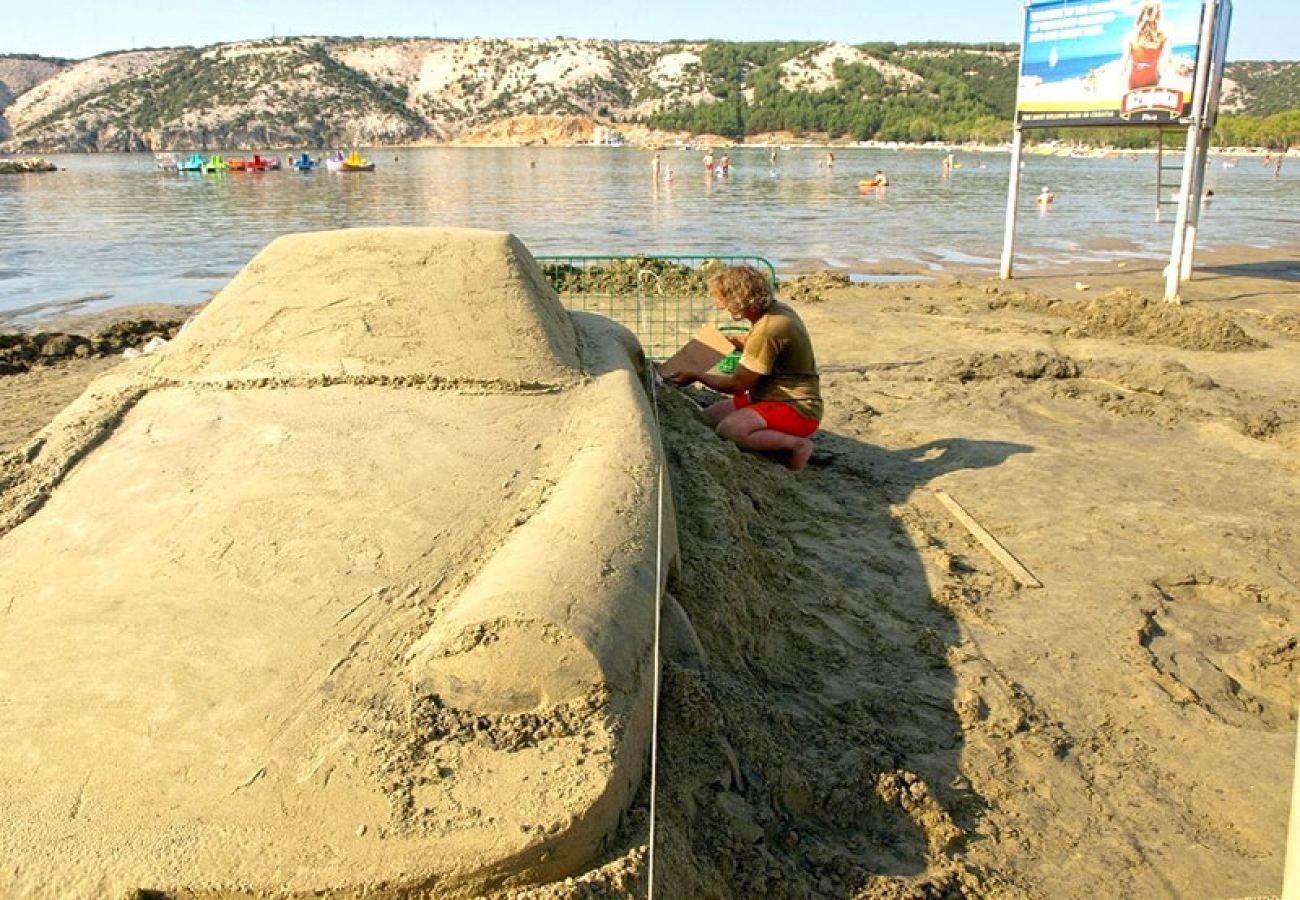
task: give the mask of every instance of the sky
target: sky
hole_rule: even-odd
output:
[[[52,9],[36,3],[15,4],[0,26],[0,54],[31,54],[78,59],[105,52],[147,47],[196,46],[245,39],[308,35],[383,37],[568,37],[660,41],[674,39],[868,41],[1020,42],[1022,34],[1022,4],[1016,0],[782,0],[652,0],[552,0],[535,4],[494,0],[289,0],[231,0],[182,4],[160,0],[60,0]],[[1296,40],[1296,0],[1240,0],[1235,5],[1228,54],[1229,60],[1300,59],[1300,40]]]

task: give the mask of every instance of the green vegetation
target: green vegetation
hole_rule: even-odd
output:
[[[799,57],[820,48],[819,44],[709,42],[700,56],[706,86],[716,100],[695,106],[682,106],[650,117],[649,124],[661,128],[723,134],[735,137],[780,130],[824,133],[833,138],[896,140],[900,141],[955,140],[1001,141],[1009,136],[1015,89],[1016,55],[1000,45],[987,49],[945,44],[904,45],[874,44],[859,47],[876,62],[834,62],[834,85],[816,90],[801,84],[796,74]]]
[[[673,296],[682,295],[707,295],[708,280],[726,265],[720,260],[706,260],[697,267],[662,259],[647,257],[629,257],[624,259],[613,259],[606,265],[579,266],[563,263],[543,263],[542,270],[556,292],[571,295],[635,296],[650,293]]]
[[[385,143],[448,133],[511,116],[531,114],[586,115],[614,121],[639,121],[664,130],[717,134],[737,139],[778,130],[839,140],[941,141],[999,143],[1011,137],[1019,53],[1013,44],[867,43],[845,51],[820,42],[681,42],[653,45],[608,41],[576,41],[588,62],[565,56],[574,50],[554,42],[479,41],[444,94],[416,95],[416,84],[395,70],[365,71],[342,62],[360,58],[355,51],[404,44],[403,39],[282,38],[237,44],[159,51],[156,65],[68,102],[35,123],[25,123],[11,143],[44,152],[60,149],[137,150],[173,146],[177,141],[204,146],[280,143]],[[1284,147],[1300,142],[1300,62],[1229,63],[1226,77],[1236,86],[1215,131],[1217,145]],[[1155,129],[1031,129],[1026,139],[1136,148],[1155,144]],[[57,64],[61,61],[9,54],[0,61]],[[643,118],[634,110],[645,102],[658,111]],[[1181,139],[1173,128],[1164,136],[1171,147]],[[680,54],[671,66],[659,67],[667,54]],[[825,53],[840,53],[827,69]],[[35,83],[51,76],[36,68]]]
[[[663,129],[719,134],[739,139],[747,135],[781,130],[823,133],[831,138],[999,143],[1011,138],[1019,54],[1015,44],[968,45],[932,42],[915,44],[873,43],[856,47],[881,64],[835,62],[835,85],[815,91],[782,74],[781,66],[820,44],[710,42],[701,55],[704,82],[715,99],[699,105],[685,104],[650,117],[647,123]],[[1228,77],[1238,83],[1246,114],[1221,116],[1215,138],[1218,145],[1283,147],[1300,143],[1294,113],[1300,106],[1300,63],[1235,63],[1228,66]],[[1034,129],[1030,141],[1059,139],[1078,144],[1135,148],[1154,146],[1158,139],[1155,128]],[[918,77],[888,75],[894,66]],[[1166,135],[1166,144],[1177,145],[1182,136]]]
[[[1300,108],[1264,117],[1250,116],[1221,116],[1216,124],[1214,141],[1216,145],[1228,147],[1264,147],[1274,150],[1281,150],[1300,144]]]
[[[1243,111],[1255,116],[1265,117],[1291,110],[1300,109],[1300,62],[1239,62],[1227,64],[1225,76],[1235,82],[1246,98],[1246,106]]]

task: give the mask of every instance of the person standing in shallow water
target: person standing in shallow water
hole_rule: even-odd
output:
[[[743,352],[734,375],[711,370],[699,376],[680,372],[663,372],[664,379],[683,386],[697,381],[732,398],[716,402],[704,410],[705,418],[717,428],[718,434],[750,450],[782,454],[788,469],[802,471],[815,450],[810,437],[819,427],[823,412],[819,380],[811,341],[803,322],[793,309],[775,299],[768,277],[750,265],[727,268],[709,281],[709,293],[716,306],[738,320],[749,320],[752,329],[746,335],[728,338]]]

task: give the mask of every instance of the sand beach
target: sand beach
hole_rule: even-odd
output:
[[[815,340],[827,408],[816,465],[797,475],[717,438],[698,416],[703,391],[662,388],[656,398],[682,557],[668,587],[680,609],[666,622],[656,801],[655,896],[661,898],[1240,898],[1280,893],[1295,742],[1300,576],[1300,248],[1203,251],[1181,306],[1163,304],[1159,261],[1103,262],[1000,281],[985,270],[947,269],[915,283],[861,284],[814,271],[783,286]],[[63,359],[0,377],[0,456],[16,454],[118,356]],[[566,878],[501,894],[516,899],[646,896],[649,794],[645,780],[598,858]],[[89,333],[105,323],[70,320],[41,326]],[[963,523],[972,521],[1004,552],[1000,558]]]

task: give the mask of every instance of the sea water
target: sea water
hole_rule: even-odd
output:
[[[741,254],[766,256],[783,275],[828,265],[858,275],[933,273],[961,266],[996,270],[1003,234],[1009,159],[1008,153],[957,153],[961,167],[944,177],[941,151],[835,147],[834,166],[825,166],[826,148],[779,148],[775,165],[764,147],[733,147],[728,176],[706,175],[700,150],[661,150],[660,179],[653,179],[651,151],[628,147],[438,148],[367,150],[377,169],[368,173],[294,172],[204,174],[161,172],[149,154],[59,155],[57,173],[0,176],[0,316],[31,321],[55,312],[86,311],[139,302],[193,303],[217,291],[270,240],[283,233],[362,226],[411,225],[469,226],[513,231],[536,254]],[[1016,261],[1018,270],[1168,255],[1175,209],[1167,206],[1157,224],[1154,156],[1078,159],[1029,155],[1024,162]],[[1288,159],[1280,180],[1256,157],[1225,168],[1216,156],[1208,169],[1206,187],[1216,194],[1201,218],[1201,246],[1293,247],[1300,227],[1300,162]],[[886,169],[892,184],[886,191],[859,192],[858,181]],[[1032,197],[1046,184],[1058,198],[1048,210],[1037,209]]]

